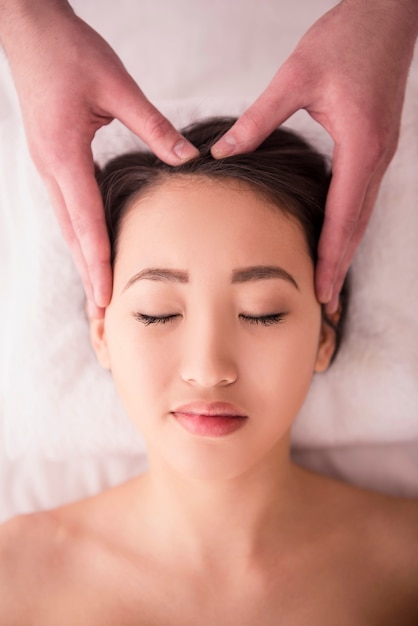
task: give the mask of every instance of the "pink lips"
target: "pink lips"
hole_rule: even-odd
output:
[[[214,437],[218,437],[227,435],[237,430],[243,426],[247,417],[242,411],[232,404],[223,402],[195,402],[178,407],[171,413],[176,420],[189,432],[196,435]]]

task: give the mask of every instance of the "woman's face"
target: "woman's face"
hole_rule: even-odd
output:
[[[114,272],[113,296],[103,321],[92,321],[93,343],[102,365],[110,369],[124,406],[146,439],[151,463],[158,458],[191,477],[210,478],[236,476],[277,453],[278,447],[287,447],[288,430],[306,396],[314,371],[325,369],[333,352],[334,338],[321,320],[321,310],[314,293],[314,269],[301,228],[271,203],[234,181],[214,181],[203,177],[171,178],[132,204],[122,223]]]

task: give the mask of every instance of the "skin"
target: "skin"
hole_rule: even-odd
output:
[[[158,411],[162,416],[177,405],[200,399],[229,401],[255,415],[261,413],[270,424],[276,423],[277,433],[266,429],[260,441],[250,424],[234,440],[233,447],[223,460],[235,466],[235,454],[243,454],[246,463],[265,454],[265,447],[287,431],[308,390],[314,369],[326,366],[333,349],[332,334],[324,328],[327,342],[318,357],[321,325],[321,312],[313,288],[313,269],[300,228],[287,220],[270,205],[256,230],[261,201],[256,201],[251,215],[246,220],[242,214],[242,203],[251,192],[241,192],[229,183],[225,188],[204,179],[189,183],[187,178],[165,186],[141,200],[141,211],[131,211],[124,223],[123,248],[115,264],[113,298],[106,312],[105,323],[97,322],[95,333],[103,329],[103,350],[98,351],[103,364],[111,369],[116,386],[128,412],[145,434],[149,445],[166,446],[179,460],[173,464],[185,462],[189,439],[181,436],[174,446],[172,439],[178,430],[171,420],[164,420],[157,431],[142,418],[160,403]],[[278,265],[285,268],[298,284],[298,289],[288,280],[274,278],[231,284],[232,271],[249,265],[260,266]],[[189,284],[178,284],[165,280],[140,280],[123,292],[123,287],[135,273],[147,267],[189,271]],[[268,327],[240,319],[239,314],[265,315],[271,313],[286,313],[286,320]],[[131,317],[137,307],[141,312],[150,315],[177,314],[176,318],[166,324],[147,326]],[[212,472],[214,449],[198,445],[195,452],[203,464],[206,454]],[[222,222],[225,205],[231,211],[228,221]],[[263,387],[258,380],[260,371],[265,371]],[[283,262],[277,263],[277,246],[281,251]],[[138,400],[138,380],[144,388]],[[264,233],[270,223],[270,236],[268,241]],[[295,237],[300,255],[294,255]],[[237,447],[240,438],[245,455]],[[273,417],[278,413],[282,415],[280,423]],[[249,388],[249,399],[245,395],[244,388]],[[281,344],[271,344],[275,337]]]
[[[323,323],[314,288],[314,270],[301,229],[277,208],[238,183],[186,177],[171,179],[133,203],[122,225],[114,274],[114,290],[104,320],[91,320],[91,339],[101,365],[110,369],[125,407],[146,438],[150,463],[149,472],[97,496],[48,512],[18,518],[0,527],[0,606],[5,623],[10,624],[104,626],[212,624],[254,626],[292,625],[413,626],[418,614],[415,583],[418,573],[417,504],[368,493],[305,471],[290,463],[288,430],[315,374],[326,369],[334,349],[334,333]],[[192,400],[229,401],[249,416],[243,428],[225,437],[199,437],[186,432],[169,413],[179,405]],[[278,265],[295,279],[298,289],[288,280],[278,277],[231,284],[232,271],[257,265]],[[126,288],[134,275],[149,267],[189,272],[189,283],[142,278]],[[248,316],[262,316],[285,311],[287,316],[275,325],[250,324]],[[177,315],[165,324],[143,324],[137,313],[154,316]]]
[[[319,261],[316,271],[316,290],[320,301],[329,303],[329,311],[336,310],[340,288],[368,222],[383,175],[396,149],[407,75],[418,30],[418,6],[416,0],[344,0],[313,25],[267,88],[213,151],[214,157],[255,148],[272,130],[300,108],[304,109],[330,133],[335,143],[333,162],[334,175],[327,203],[325,225],[319,247]],[[34,160],[47,185],[60,224],[84,284],[92,315],[101,317],[112,292],[108,242],[103,215],[103,209],[94,176],[90,144],[96,130],[116,117],[140,136],[159,157],[171,164],[194,157],[195,151],[145,97],[124,68],[116,55],[99,35],[75,15],[65,0],[0,0],[0,39],[9,59],[20,101],[29,145]]]
[[[67,2],[60,0],[0,0],[0,39],[8,57],[19,99],[28,142],[32,157],[47,186],[60,225],[81,277],[94,314],[99,316],[104,314],[95,305],[102,307],[108,304],[112,291],[109,245],[103,213],[103,206],[95,178],[91,143],[97,130],[116,118],[135,133],[165,162],[174,166],[197,155],[197,151],[148,100],[124,67],[119,58],[102,37],[76,16]]]
[[[299,109],[303,109],[328,132],[334,141],[333,164],[333,177],[328,196],[323,230],[319,245],[319,258],[316,270],[316,289],[319,300],[328,304],[328,311],[336,311],[338,296],[346,274],[369,221],[383,176],[396,150],[408,73],[418,32],[418,1],[409,0],[344,0],[319,19],[306,33],[288,59],[279,69],[266,89],[230,130],[211,150],[216,158],[253,150],[261,141]]]

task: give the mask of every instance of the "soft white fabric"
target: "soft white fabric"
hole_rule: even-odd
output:
[[[318,445],[338,445],[350,443],[386,443],[418,439],[418,318],[416,313],[418,305],[418,180],[417,176],[418,154],[418,65],[415,61],[408,86],[398,151],[384,179],[370,223],[351,270],[352,291],[349,308],[345,341],[334,365],[325,373],[315,378],[308,398],[293,431],[294,442],[306,447]]]
[[[2,92],[0,104],[0,174],[1,334],[0,381],[5,440],[9,455],[14,458],[35,456],[63,459],[84,455],[124,454],[144,457],[146,451],[141,436],[128,420],[115,394],[109,374],[101,370],[90,347],[81,285],[53,216],[48,196],[29,158],[7,64],[2,60],[0,77]],[[416,173],[418,158],[418,68],[415,62],[409,85],[399,152],[389,169],[369,228],[352,270],[352,293],[346,339],[337,360],[328,373],[316,377],[308,399],[292,432],[295,447],[319,447],[418,441],[418,319],[418,286],[415,277],[418,264],[418,191]],[[261,89],[310,23],[333,2],[295,3],[294,11],[285,15],[276,2],[240,2],[241,21],[233,30],[234,3],[216,2],[209,8],[204,2],[153,2],[135,3],[124,0],[116,10],[111,2],[92,3],[74,3],[84,17],[100,30],[121,55],[133,75],[165,113],[179,126],[196,118],[218,113],[238,114]],[[98,135],[94,150],[99,161],[132,147],[136,141],[117,123]],[[289,122],[329,150],[329,140],[300,113]],[[158,54],[157,40],[160,34],[165,42],[164,54]],[[154,34],[163,14],[163,33]],[[129,15],[141,15],[141,21],[131,20]]]
[[[147,469],[147,459],[143,456],[120,455],[103,458],[97,456],[61,461],[55,461],[48,459],[21,459],[12,461],[4,456],[4,451],[0,445],[0,523],[15,515],[53,508],[84,497],[88,497],[140,474]],[[308,449],[298,449],[293,451],[293,458],[295,462],[311,470],[337,478],[365,488],[400,497],[418,497],[417,462],[417,442],[402,442],[402,443]]]

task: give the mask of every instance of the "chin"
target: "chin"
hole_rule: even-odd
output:
[[[266,450],[265,454],[249,449],[248,443],[241,441],[223,438],[224,439],[206,439],[193,442],[194,445],[186,444],[172,446],[169,453],[163,455],[167,464],[179,475],[190,481],[214,482],[232,480],[249,473],[263,462],[263,458],[267,460],[270,451]]]

